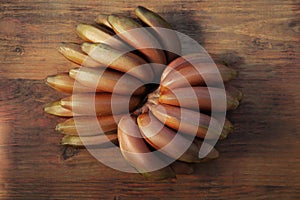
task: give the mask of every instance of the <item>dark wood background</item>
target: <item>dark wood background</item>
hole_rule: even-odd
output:
[[[100,1],[90,0],[84,1],[48,0],[17,0],[13,1],[1,0],[0,5],[0,133],[0,199],[136,199],[247,199],[300,199],[300,46],[300,3],[296,0],[274,0],[232,1],[226,0],[180,1],[176,0],[156,1]],[[220,158],[212,162],[197,165],[194,175],[179,175],[176,183],[171,183],[148,181],[136,174],[128,174],[111,169],[98,162],[84,149],[65,149],[59,145],[61,135],[54,130],[55,125],[60,119],[43,113],[43,105],[62,96],[45,85],[44,80],[46,76],[65,71],[75,66],[64,59],[55,49],[61,41],[74,42],[79,41],[74,31],[75,25],[81,22],[91,23],[98,13],[112,13],[133,14],[133,8],[138,5],[143,5],[158,12],[172,23],[178,31],[185,33],[201,43],[209,53],[214,54],[222,61],[229,63],[239,71],[239,78],[232,83],[246,95],[238,111],[230,112],[228,117],[235,123],[235,132],[226,140],[218,143],[217,148],[221,154]]]

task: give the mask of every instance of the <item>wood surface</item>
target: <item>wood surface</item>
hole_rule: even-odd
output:
[[[0,5],[0,144],[0,199],[164,199],[209,199],[214,200],[227,199],[300,199],[300,33],[300,3],[296,0],[274,0],[232,1],[226,0],[180,1],[176,0],[154,1],[105,1],[27,0],[1,0]],[[61,135],[53,129],[61,119],[45,114],[42,108],[47,103],[63,96],[59,93],[46,86],[44,80],[46,76],[62,72],[75,66],[66,60],[55,50],[59,42],[80,42],[74,31],[75,25],[81,22],[92,23],[98,13],[117,13],[132,15],[136,5],[143,5],[158,12],[172,23],[177,30],[188,35],[203,45],[208,52],[217,56],[219,60],[228,63],[239,71],[239,78],[232,83],[244,93],[244,98],[239,109],[227,115],[235,125],[235,132],[226,140],[218,143],[216,147],[220,152],[220,158],[210,163],[198,164],[193,175],[179,175],[176,183],[148,181],[139,175],[120,172],[105,166],[96,160],[85,149],[65,148],[60,146]]]

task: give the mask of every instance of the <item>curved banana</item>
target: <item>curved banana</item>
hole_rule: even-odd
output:
[[[163,72],[162,77],[161,75],[161,80],[165,80],[164,79],[170,72],[174,70],[178,67],[183,64],[186,64],[187,62],[196,63],[212,63],[213,61],[209,58],[207,54],[203,52],[204,53],[195,53],[182,56],[177,58],[168,64],[168,65]]]
[[[243,93],[236,88],[232,86],[228,85],[225,85],[226,90],[228,93],[239,101],[241,101],[243,97]]]
[[[62,138],[61,143],[63,145],[69,145],[82,147],[83,146],[90,146],[102,148],[106,148],[113,147],[117,144],[118,144],[118,138],[116,133],[112,134],[100,135],[85,137],[77,137],[79,136],[66,135]]]
[[[54,101],[56,102],[52,102],[46,105],[45,104],[44,110],[46,113],[62,117],[72,117],[77,115],[75,114],[69,109],[65,108],[61,106],[60,101]]]
[[[182,161],[190,163],[195,163],[202,162],[198,155],[200,148],[195,144],[191,141],[172,130],[168,128],[155,117],[150,113],[144,113],[139,116],[137,121],[142,134],[144,138],[151,146],[172,158]],[[215,156],[215,150],[214,148],[208,156],[208,157]]]
[[[207,115],[197,112],[183,108],[180,108],[175,106],[171,106],[164,104],[159,104],[155,105],[150,103],[148,106],[153,115],[163,123],[169,127],[178,131],[189,135],[196,136],[201,138],[214,139],[218,139],[220,136],[220,139],[226,138],[229,133],[227,127],[224,128],[220,127],[219,122],[215,119],[214,119]],[[210,130],[208,133],[208,129],[210,122],[211,121],[212,125]],[[223,130],[220,134],[219,130]]]
[[[97,118],[93,117],[79,117],[67,119],[66,121],[60,123],[56,125],[56,130],[66,135],[83,136],[90,136],[97,135],[117,130],[117,124],[123,115],[118,115],[114,116],[108,115],[110,116],[98,116]]]
[[[109,15],[111,16],[108,16],[108,21],[111,25],[114,31],[119,34],[119,37],[138,50],[143,54],[144,54],[149,62],[154,63],[162,64],[166,64],[166,58],[164,53],[160,44],[156,39],[148,30],[131,18],[127,17],[113,15]],[[155,73],[156,75],[160,75],[163,70],[162,66],[161,68],[154,67]],[[125,32],[133,29],[137,29],[135,31],[131,31],[129,35]],[[147,47],[154,47],[152,48],[145,48],[141,49],[140,46]]]
[[[108,21],[108,17],[109,15],[104,14],[100,14],[96,17],[95,21],[97,24],[102,25],[108,28],[112,29],[112,27]]]
[[[168,63],[170,62],[180,55],[181,51],[181,44],[177,35],[175,31],[164,31],[164,29],[160,29],[157,27],[168,29],[173,29],[171,25],[164,19],[161,16],[154,12],[142,6],[139,6],[135,9],[135,13],[138,18],[146,24],[151,27],[152,27],[155,32],[155,35],[158,39],[165,51],[166,50],[170,50],[166,52]]]
[[[97,92],[102,91],[113,93],[128,95],[132,94],[137,95],[143,94],[146,90],[144,84],[139,80],[129,75],[119,72],[112,70],[100,68],[86,68],[82,67],[79,69],[71,69],[69,73],[70,77],[74,78],[76,81],[85,86],[92,88]],[[75,92],[76,90],[78,88],[75,88]]]
[[[145,60],[136,55],[132,53],[125,53],[122,51],[113,48],[105,44],[100,44],[82,43],[82,50],[86,53],[91,57],[104,65],[116,70],[127,73],[145,82],[149,82],[153,80],[154,76],[151,65],[147,64]]]
[[[176,161],[174,162],[169,166],[174,170],[174,172],[177,174],[192,174],[194,171],[193,165],[190,163],[188,163],[180,161]]]
[[[183,87],[196,86],[202,86],[206,85],[210,86],[215,85],[219,85],[223,83],[223,81],[226,82],[236,78],[237,74],[236,71],[221,64],[217,64],[217,69],[214,63],[203,63],[202,61],[198,62],[197,60],[191,63],[195,64],[193,65],[189,62],[184,62],[184,63],[172,68],[166,67],[166,71],[162,73],[164,78],[161,82],[161,88],[165,90],[170,89]],[[218,74],[221,74],[222,80],[217,79]]]
[[[131,165],[140,173],[144,176],[150,179],[157,180],[169,179],[173,180],[176,179],[176,176],[172,169],[168,166],[155,171],[152,171],[153,168],[156,168],[156,166],[166,166],[165,162],[155,155],[151,151],[147,146],[140,133],[140,131],[136,123],[136,118],[129,116],[124,116],[120,121],[118,127],[118,138],[121,152],[126,160]]]
[[[97,67],[102,66],[104,65],[96,61],[87,55],[83,53],[82,54],[81,47],[79,44],[71,43],[61,43],[58,49],[58,50],[64,57],[73,62],[79,65],[87,67]]]
[[[214,111],[223,112],[227,110],[232,110],[237,108],[239,104],[239,101],[227,92],[222,89],[218,88],[198,87],[189,87],[185,88],[176,88],[171,90],[163,91],[159,97],[159,102],[170,105],[178,106],[191,109],[197,109],[209,111],[212,110],[211,99],[213,98],[215,103],[213,107]],[[223,95],[226,95],[226,106],[222,101]]]
[[[78,26],[77,24],[76,30],[79,37],[81,37],[84,41],[96,43],[103,43],[108,45],[116,49],[122,50],[125,51],[129,50],[129,46],[122,41],[118,39],[117,38],[114,34],[109,31],[102,29],[97,28],[93,26],[85,24],[79,24]]]
[[[231,133],[234,131],[234,125],[226,118],[224,123],[223,130],[225,134],[224,135],[225,137],[229,136],[227,135]]]
[[[66,73],[61,73],[63,74],[59,74],[52,76],[48,76],[46,80],[47,85],[48,85],[58,91],[64,92],[67,93],[73,93],[74,85],[75,84],[75,80],[72,78]],[[88,92],[94,92],[96,91],[92,88],[87,87],[77,82],[76,84],[76,88],[74,91],[79,92],[85,93]],[[101,90],[97,90],[97,92],[104,92]]]
[[[60,100],[60,105],[72,111],[82,115],[89,116],[94,116],[95,114],[99,116],[112,115],[112,114],[116,115],[130,112],[134,110],[141,102],[140,98],[134,96],[130,97],[129,96],[113,95],[110,93],[98,93],[94,94],[75,94],[71,96],[64,98]]]

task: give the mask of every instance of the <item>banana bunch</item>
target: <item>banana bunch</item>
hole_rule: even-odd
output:
[[[174,180],[177,174],[189,174],[193,172],[192,163],[203,162],[217,158],[220,153],[206,141],[226,138],[233,130],[233,124],[226,118],[223,126],[217,118],[211,116],[212,109],[217,112],[224,113],[228,110],[233,110],[237,108],[242,97],[241,92],[226,84],[226,93],[222,88],[223,82],[227,82],[237,77],[236,71],[222,64],[215,64],[208,62],[204,54],[198,53],[181,56],[177,55],[182,49],[178,36],[175,32],[163,32],[160,28],[171,30],[171,25],[156,13],[139,5],[134,11],[139,21],[132,18],[116,15],[98,15],[95,21],[97,25],[79,24],[76,29],[78,36],[84,40],[83,44],[67,43],[62,43],[59,48],[59,52],[70,61],[78,64],[78,68],[71,69],[68,73],[63,73],[48,77],[46,81],[49,86],[59,91],[69,94],[69,96],[48,104],[44,108],[45,112],[67,119],[56,126],[56,130],[64,135],[61,142],[64,145],[105,147],[111,142],[118,146],[125,160],[141,174],[150,179],[159,180],[165,179]],[[199,157],[199,152],[204,143],[209,150],[205,157]],[[222,95],[226,96],[226,102],[222,101]],[[142,46],[156,48],[138,48]],[[129,32],[135,29],[140,31]],[[164,167],[157,168],[153,165]]]

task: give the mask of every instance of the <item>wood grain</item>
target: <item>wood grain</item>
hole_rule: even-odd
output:
[[[169,0],[163,1],[77,1],[47,1],[43,0],[33,1],[27,0],[8,1],[2,0],[0,8],[0,85],[0,176],[0,198],[5,199],[131,199],[139,198],[150,199],[300,199],[300,193],[300,106],[300,3],[295,0],[216,1]],[[136,5],[143,5],[160,13],[174,25],[177,30],[190,36],[202,44],[209,53],[216,55],[220,61],[230,64],[239,71],[239,78],[232,83],[243,91],[245,96],[239,110],[229,113],[229,118],[235,123],[235,133],[217,145],[217,149],[221,152],[220,158],[212,162],[197,165],[194,175],[179,175],[176,183],[156,182],[148,181],[136,174],[128,174],[111,169],[98,162],[85,149],[64,148],[59,145],[61,136],[53,128],[61,119],[43,113],[43,105],[64,96],[45,85],[43,80],[46,76],[65,71],[75,66],[63,58],[56,50],[59,42],[80,42],[73,29],[78,22],[92,23],[98,13],[110,13],[133,14],[133,10]]]

